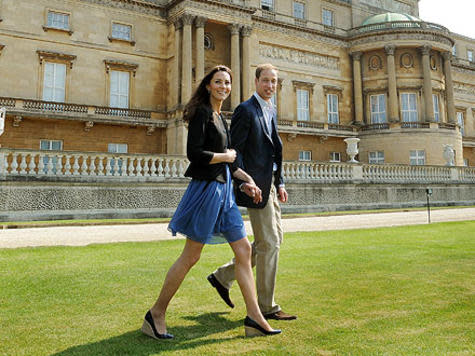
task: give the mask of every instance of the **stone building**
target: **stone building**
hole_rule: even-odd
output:
[[[224,108],[229,111],[252,94],[254,69],[258,63],[271,62],[281,70],[278,91],[274,99],[278,109],[279,127],[284,144],[284,160],[347,161],[345,138],[359,137],[359,162],[371,163],[445,165],[444,148],[450,145],[455,153],[455,165],[475,165],[475,40],[451,32],[442,25],[424,22],[418,19],[418,0],[0,0],[0,106],[7,108],[4,132],[0,137],[0,147],[21,150],[46,150],[158,154],[185,154],[186,129],[181,118],[183,105],[190,97],[194,87],[208,69],[217,64],[229,65],[234,72],[233,91]]]

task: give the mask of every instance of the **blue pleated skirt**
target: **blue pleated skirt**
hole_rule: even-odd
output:
[[[223,183],[216,181],[209,181],[193,179],[188,186],[169,224],[168,229],[175,237],[178,232],[192,240],[205,244],[213,244],[228,243],[236,241],[246,236],[246,233],[242,217],[236,204],[232,187],[231,176],[228,166],[226,164],[227,176],[227,182]]]

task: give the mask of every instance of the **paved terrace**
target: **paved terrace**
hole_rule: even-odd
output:
[[[62,245],[67,246],[82,246],[97,243],[151,241],[175,239],[167,229],[167,223],[148,224],[81,226],[34,228],[0,230],[0,248],[10,248],[48,246]],[[415,211],[327,216],[305,217],[283,219],[283,227],[285,232],[338,230],[424,224],[428,223],[427,210]],[[439,222],[475,220],[475,208],[454,208],[452,209],[440,209],[431,211],[431,222]],[[249,221],[245,221],[248,233],[252,232]]]

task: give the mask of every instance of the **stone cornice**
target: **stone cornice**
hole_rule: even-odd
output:
[[[342,6],[344,6],[350,8],[353,6],[348,2],[344,0],[324,0],[324,4],[326,2],[336,4]]]
[[[79,0],[81,1],[95,4],[133,11],[150,15],[164,17],[166,16],[166,9],[164,4],[160,4],[143,0]]]
[[[251,7],[243,6],[231,3],[231,2],[212,0],[171,0],[166,7],[167,11],[169,11],[172,9],[176,6],[183,2],[200,3],[205,3],[208,5],[214,5],[219,7],[231,9],[236,10],[240,12],[244,12],[249,14],[253,14],[256,10],[256,8],[255,7]]]
[[[396,30],[393,32],[389,32],[369,33],[364,36],[352,37],[349,41],[352,47],[355,47],[361,45],[379,42],[389,42],[398,45],[398,41],[413,40],[437,43],[447,46],[447,49],[452,48],[453,44],[453,40],[446,36],[439,33],[430,32],[426,31],[406,31]]]
[[[72,63],[77,57],[76,55],[72,55],[64,53],[51,51],[42,50],[38,50],[36,51],[39,57],[40,61],[40,65],[42,64],[45,59],[67,62],[68,62],[71,68],[72,68]]]
[[[106,67],[106,71],[108,74],[110,70],[117,69],[128,71],[132,72],[134,77],[137,69],[138,68],[138,64],[133,63],[124,61],[109,59],[105,59],[104,62]]]

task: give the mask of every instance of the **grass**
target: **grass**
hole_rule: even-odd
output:
[[[156,297],[166,272],[182,249],[183,240],[95,245],[83,247],[54,247],[11,249],[0,250],[0,355],[139,355],[431,355],[473,355],[475,351],[475,287],[473,280],[475,268],[475,221],[402,227],[286,234],[281,251],[276,298],[285,311],[298,314],[299,320],[288,322],[271,321],[272,326],[283,328],[283,334],[274,337],[245,339],[242,323],[246,312],[237,286],[232,287],[231,296],[237,307],[229,310],[205,280],[206,275],[232,256],[227,245],[205,247],[201,261],[191,271],[170,306],[168,319],[169,331],[177,337],[171,341],[156,341],[141,334],[139,330],[143,315]]]

